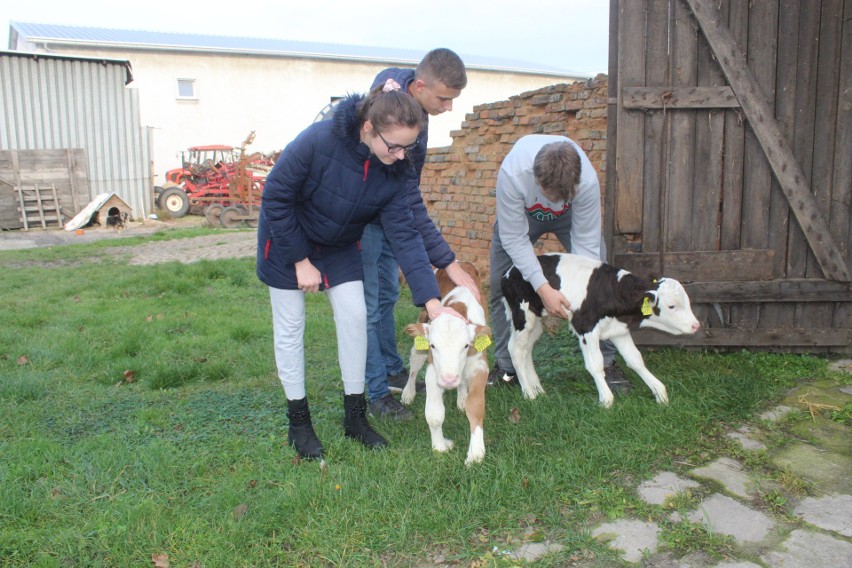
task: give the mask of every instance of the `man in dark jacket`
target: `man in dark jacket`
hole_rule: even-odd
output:
[[[415,226],[423,241],[431,263],[438,268],[445,268],[454,283],[472,288],[478,299],[479,291],[467,273],[460,269],[454,254],[428,215],[419,189],[421,173],[425,162],[428,139],[428,116],[441,114],[452,109],[453,101],[468,83],[464,63],[453,51],[439,47],[426,54],[416,69],[389,68],[382,71],[374,78],[373,89],[391,80],[417,101],[423,111],[424,125],[417,140],[417,146],[407,155],[412,167],[407,171],[406,186]],[[399,296],[399,268],[391,244],[381,223],[377,222],[367,226],[361,240],[361,249],[364,268],[364,285],[368,316],[368,348],[366,378],[371,414],[404,419],[412,418],[411,412],[392,396],[391,390],[400,392],[408,380],[408,373],[397,350],[394,320],[394,308]]]

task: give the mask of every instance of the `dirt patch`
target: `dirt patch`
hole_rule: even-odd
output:
[[[201,260],[214,260],[228,258],[239,258],[255,256],[257,248],[257,236],[255,231],[239,231],[181,239],[148,243],[134,246],[121,246],[108,249],[108,253],[119,256],[130,255],[129,264],[134,265],[148,265],[174,261],[184,263],[189,263]]]
[[[137,223],[129,223],[125,229],[118,231],[107,228],[87,228],[80,234],[59,229],[24,231],[0,231],[0,250],[17,250],[79,244],[105,240],[115,241],[117,246],[104,249],[104,253],[117,257],[128,257],[130,265],[148,265],[173,261],[187,263],[204,260],[251,257],[256,254],[256,230],[225,231],[212,235],[153,242],[130,246],[120,246],[123,238],[151,235],[164,230],[202,226],[206,220],[199,216],[187,216],[183,218],[165,221],[149,220]],[[48,262],[27,261],[4,265],[8,268],[32,266],[61,266],[82,264],[79,260]],[[93,257],[85,262],[98,262],[99,258]]]

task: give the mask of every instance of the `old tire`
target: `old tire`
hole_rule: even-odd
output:
[[[154,203],[156,207],[161,208],[160,201],[160,197],[162,193],[167,189],[161,186],[155,186],[154,189]]]
[[[212,226],[221,226],[221,213],[225,207],[219,203],[214,203],[209,205],[204,209],[203,214],[206,219],[208,224]]]
[[[161,193],[159,198],[160,208],[165,211],[173,218],[179,218],[185,216],[189,210],[190,206],[189,198],[182,189],[173,187],[167,189]]]
[[[242,226],[243,222],[242,216],[243,218],[245,216],[245,212],[239,208],[234,206],[229,206],[222,209],[220,216],[220,221],[223,227],[228,228],[238,228]]]

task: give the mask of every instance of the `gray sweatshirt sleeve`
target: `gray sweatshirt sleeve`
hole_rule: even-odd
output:
[[[587,158],[582,164],[581,180],[575,197],[571,204],[572,225],[571,232],[571,253],[596,260],[600,259],[601,249],[601,203],[600,188],[597,175]]]
[[[496,192],[496,213],[499,235],[503,248],[520,271],[524,279],[530,283],[536,291],[546,281],[529,238],[529,227],[526,213],[524,197],[528,189],[523,180],[524,176],[520,176],[502,167],[498,173]]]

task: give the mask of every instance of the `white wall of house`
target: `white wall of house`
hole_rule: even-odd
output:
[[[258,55],[238,55],[185,51],[139,50],[117,48],[97,49],[51,45],[53,52],[98,57],[126,59],[131,62],[134,79],[130,86],[139,90],[141,125],[150,130],[153,185],[162,185],[165,171],[180,166],[180,152],[191,146],[211,144],[239,145],[252,130],[257,135],[249,150],[267,152],[280,150],[315,119],[320,110],[334,97],[367,90],[376,74],[384,68],[400,64]],[[475,105],[498,101],[523,92],[558,83],[571,82],[583,78],[468,69],[468,86],[454,103],[454,111],[430,119],[430,148],[451,144],[450,131],[458,129],[465,117]],[[178,78],[195,80],[196,99],[178,97]]]

